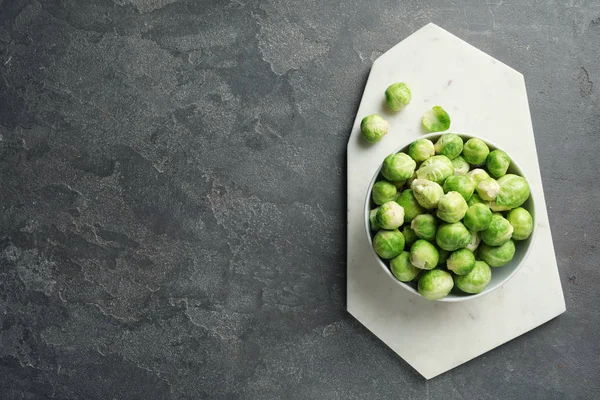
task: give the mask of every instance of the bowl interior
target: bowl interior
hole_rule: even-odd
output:
[[[492,267],[492,279],[486,288],[480,294],[465,294],[455,287],[447,297],[436,301],[447,302],[455,302],[469,300],[482,296],[490,292],[499,287],[510,279],[519,269],[523,264],[531,248],[531,244],[535,236],[536,229],[534,228],[533,232],[528,239],[521,241],[515,241],[515,245],[516,249],[514,258],[507,264],[502,267]],[[372,201],[371,196],[371,192],[373,184],[382,177],[380,173],[382,165],[381,163],[371,180],[365,203],[365,227],[370,246],[372,250],[372,238],[375,232],[371,231],[369,220],[369,211],[376,206]],[[423,297],[418,293],[416,282],[411,282],[405,283],[397,280],[392,274],[389,268],[389,261],[383,261],[373,250],[371,251],[377,260],[378,264],[384,269],[387,275],[401,286],[418,296]],[[529,183],[529,180],[526,175],[515,160],[511,156],[511,164],[507,173],[511,173],[523,176]],[[535,227],[535,211],[533,195],[532,193],[526,202],[521,206],[530,212],[534,220]],[[488,145],[491,151],[500,148],[488,140],[483,138],[466,134],[456,133],[465,140],[476,137],[482,140]],[[421,136],[434,142],[444,133],[434,133]],[[394,150],[393,152],[407,152],[409,146],[412,140],[405,145]]]

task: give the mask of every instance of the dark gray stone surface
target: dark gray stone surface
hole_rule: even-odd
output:
[[[57,0],[0,0],[0,399],[598,399],[600,374],[599,232],[600,4],[595,0],[502,2],[462,1],[331,1]],[[345,312],[345,146],[372,59],[431,20],[525,74],[546,196],[568,311],[557,319],[469,363],[428,382]]]

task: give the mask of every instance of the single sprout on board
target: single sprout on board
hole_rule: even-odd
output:
[[[391,154],[384,159],[383,166],[381,171],[384,178],[390,181],[400,181],[409,179],[413,174],[416,167],[416,162],[411,157],[404,153],[400,152],[401,153]]]
[[[380,229],[379,225],[377,223],[376,217],[379,207],[378,207],[371,210],[370,211],[369,217],[370,227],[371,230],[376,231]]]
[[[391,259],[397,256],[404,250],[405,242],[403,234],[397,230],[381,230],[376,233],[373,239],[373,247],[376,253],[383,259]]]
[[[412,97],[410,88],[406,84],[402,82],[398,82],[391,85],[386,89],[385,94],[387,104],[389,108],[393,111],[398,111],[400,110],[410,103]]]
[[[434,270],[427,271],[423,273],[418,282],[418,292],[424,297],[430,300],[438,300],[448,295],[454,285],[452,275],[447,271],[439,269],[432,269]]]
[[[490,175],[495,178],[499,178],[505,175],[509,167],[511,162],[510,158],[507,153],[501,150],[494,150],[489,153],[486,159],[486,167]]]
[[[478,183],[476,187],[477,192],[482,199],[486,201],[493,201],[496,197],[500,191],[500,186],[497,181],[492,178],[485,178]]]
[[[404,223],[404,208],[394,201],[389,201],[380,206],[377,212],[376,217],[377,224],[383,229],[389,230],[398,228],[400,226]]]
[[[470,138],[464,145],[462,154],[467,162],[473,165],[480,165],[484,163],[489,153],[489,148],[485,142],[480,139],[476,138]]]
[[[446,133],[439,138],[435,144],[435,150],[436,154],[443,155],[447,157],[452,160],[459,156],[463,149],[463,140],[458,135],[451,133]]]
[[[513,258],[516,250],[515,246],[514,241],[510,240],[505,243],[499,246],[490,246],[484,243],[482,243],[478,251],[480,258],[487,263],[490,267],[501,267],[509,263]]]
[[[404,224],[402,232],[404,236],[405,240],[405,246],[406,248],[410,248],[415,241],[419,239],[415,232],[414,231],[410,226]]]
[[[388,122],[380,116],[376,114],[372,114],[367,116],[362,119],[361,124],[361,131],[364,138],[367,142],[373,143],[381,141],[384,136],[388,133]]]
[[[410,252],[410,260],[411,264],[420,269],[430,270],[436,267],[438,263],[439,259],[439,254],[437,249],[434,245],[427,241],[422,239],[418,239],[411,247]]]
[[[443,189],[438,183],[424,179],[416,179],[411,183],[411,188],[415,197],[420,205],[426,209],[431,209],[436,208],[439,201],[442,195],[444,194]]]
[[[453,191],[451,191],[441,197],[438,203],[436,216],[447,223],[454,223],[460,221],[464,216],[468,208],[466,201],[460,193]]]
[[[391,183],[386,181],[378,181],[373,185],[372,192],[372,198],[375,204],[380,205],[390,201],[394,201],[397,197],[397,190],[395,186]]]
[[[436,243],[441,248],[448,251],[454,251],[466,247],[471,241],[471,235],[465,226],[459,222],[451,223],[441,224],[438,229],[436,235]]]
[[[415,197],[412,189],[405,189],[396,200],[398,204],[404,208],[404,222],[408,223],[412,221],[416,216],[425,212],[425,210],[419,203]]]
[[[444,183],[443,188],[445,193],[453,191],[460,193],[465,200],[466,201],[470,199],[473,194],[475,190],[475,184],[470,179],[465,176],[457,175],[452,175],[447,178]]]
[[[439,132],[447,130],[450,128],[451,122],[450,116],[448,114],[441,106],[434,106],[431,110],[427,110],[424,114],[422,118],[422,125],[424,129],[430,132]]]
[[[422,269],[417,268],[411,264],[410,259],[410,252],[404,250],[401,254],[391,259],[390,264],[390,269],[392,273],[399,281],[404,282],[408,282],[414,279],[421,273]]]
[[[500,190],[493,204],[497,209],[497,211],[502,211],[512,209],[520,206],[530,197],[530,189],[526,180],[520,176],[512,174],[506,174],[497,180],[500,187]]]
[[[431,157],[435,155],[435,148],[433,142],[428,139],[421,138],[414,141],[409,147],[408,153],[411,158],[418,163],[422,162]]]
[[[470,231],[471,237],[471,241],[465,248],[473,252],[475,252],[479,245],[481,241],[480,237],[476,231]]]
[[[475,168],[467,173],[466,176],[477,186],[481,181],[485,179],[490,178],[489,174],[483,169],[479,168]]]
[[[509,212],[506,218],[514,229],[512,236],[512,240],[524,240],[528,238],[531,234],[533,230],[533,219],[530,213],[524,208],[519,207],[514,209]]]
[[[454,174],[454,167],[451,160],[447,157],[443,155],[436,155],[425,160],[420,166],[416,173],[418,179],[426,179],[441,184],[450,176]]]
[[[455,286],[462,291],[469,294],[476,294],[482,292],[487,286],[490,283],[492,275],[490,266],[485,261],[476,261],[472,270],[466,275],[453,275]]]
[[[489,207],[484,204],[480,203],[475,203],[469,207],[466,213],[463,220],[464,225],[470,230],[479,232],[484,230],[488,228],[492,220],[492,212]]]
[[[429,214],[422,214],[417,216],[413,219],[411,223],[411,227],[417,237],[427,240],[431,241],[435,238],[438,225],[438,221],[433,215]]]
[[[464,275],[468,274],[472,270],[475,265],[476,260],[474,255],[472,251],[465,248],[454,251],[451,253],[446,262],[448,270],[452,271],[457,275]]]
[[[481,240],[486,244],[490,246],[500,246],[510,240],[514,230],[512,226],[508,220],[498,213],[493,213],[491,221],[487,229],[480,232]]]
[[[470,168],[470,166],[462,156],[457,156],[457,157],[452,160],[452,161],[454,168],[454,175],[465,175],[469,172]]]

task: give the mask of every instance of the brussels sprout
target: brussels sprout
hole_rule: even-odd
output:
[[[377,223],[376,217],[379,207],[376,208],[371,210],[370,211],[369,218],[371,230],[376,231],[380,229],[379,225]]]
[[[462,154],[467,162],[473,165],[479,165],[484,163],[489,153],[489,149],[487,145],[481,139],[475,138],[470,138],[464,145]]]
[[[422,239],[418,239],[411,247],[410,252],[410,258],[411,264],[418,268],[427,270],[431,270],[437,266],[439,260],[439,256],[438,251],[434,245],[427,241]]]
[[[476,231],[470,231],[471,237],[471,241],[465,248],[473,252],[477,249],[481,241],[480,237]]]
[[[397,190],[395,186],[391,183],[386,181],[378,181],[373,185],[372,192],[372,199],[377,205],[381,205],[389,201],[394,201],[397,197]]]
[[[407,225],[404,225],[403,228],[402,232],[404,236],[405,240],[405,247],[409,248],[417,239],[418,241],[418,237],[412,228]]]
[[[384,159],[383,166],[381,171],[384,178],[390,181],[400,181],[409,179],[414,173],[416,166],[416,162],[411,157],[404,153],[400,152],[401,153],[391,154]]]
[[[459,176],[465,175],[469,172],[470,168],[470,166],[462,156],[455,157],[452,161],[454,168],[454,175],[461,175]]]
[[[490,178],[489,174],[484,170],[479,168],[477,168],[470,171],[466,174],[467,177],[472,180],[476,187],[482,180]]]
[[[492,218],[492,211],[485,205],[480,203],[476,203],[469,207],[466,213],[463,220],[464,225],[469,229],[473,231],[482,231],[488,228],[491,222]]]
[[[437,141],[435,145],[435,150],[436,154],[446,155],[445,156],[452,160],[460,155],[463,149],[463,140],[458,135],[451,133],[446,133],[441,136]]]
[[[500,187],[497,181],[492,178],[487,178],[482,180],[477,184],[476,188],[477,192],[482,199],[486,201],[490,201],[494,200],[500,191]]]
[[[482,243],[478,250],[480,258],[487,263],[490,267],[500,267],[505,265],[510,262],[513,258],[515,253],[515,246],[514,241],[510,240],[499,246],[492,246]]]
[[[390,264],[390,269],[393,275],[400,281],[404,282],[408,282],[416,278],[422,270],[412,265],[410,261],[410,252],[404,250],[401,254],[391,259]]]
[[[420,138],[414,141],[409,147],[408,153],[410,157],[418,163],[422,162],[435,154],[435,150],[433,142],[427,139]]]
[[[419,204],[423,207],[427,209],[432,209],[436,207],[440,199],[443,194],[443,189],[438,183],[431,181],[423,179],[416,179],[412,182],[411,186],[413,193]]]
[[[434,270],[427,271],[423,273],[418,282],[418,292],[427,299],[432,300],[438,300],[448,295],[454,285],[451,273],[440,269],[432,269]]]
[[[482,292],[490,282],[492,276],[491,269],[487,263],[483,261],[476,261],[472,270],[467,275],[453,275],[454,281],[457,288],[466,293],[475,294]]]
[[[396,201],[400,205],[404,208],[404,222],[411,222],[416,216],[425,212],[425,210],[419,203],[416,199],[413,193],[413,189],[405,189],[401,194]]]
[[[520,206],[529,198],[530,190],[528,183],[523,177],[512,174],[506,174],[497,180],[500,187],[500,191],[496,197],[495,202],[496,206],[506,209],[512,209]]]
[[[381,141],[384,136],[388,133],[388,122],[380,116],[375,114],[366,116],[362,119],[361,124],[361,131],[364,138],[367,142],[373,143]]]
[[[487,229],[483,230],[480,235],[483,242],[491,246],[499,246],[507,242],[511,237],[513,233],[513,228],[509,221],[505,219],[502,215],[498,213],[493,213],[491,221]]]
[[[441,248],[448,251],[453,251],[466,247],[471,241],[471,235],[467,229],[461,222],[455,222],[457,223],[441,224],[436,233],[436,243]]]
[[[454,167],[451,160],[445,156],[441,155],[437,155],[429,158],[423,162],[417,171],[417,179],[425,179],[442,184],[454,171]]]
[[[442,249],[438,249],[439,256],[438,267],[440,267],[446,263],[448,258],[451,253],[449,251]]]
[[[397,230],[381,230],[376,233],[373,239],[373,247],[376,253],[383,259],[390,259],[395,257],[401,253],[404,249],[405,243],[404,237],[402,233],[396,229]]]
[[[403,82],[399,82],[391,85],[386,89],[385,94],[387,104],[389,108],[393,111],[398,111],[410,103],[411,99],[411,91],[409,87]]]
[[[394,201],[389,201],[380,206],[377,212],[376,217],[377,224],[382,228],[387,230],[396,229],[404,223],[404,208]]]
[[[489,208],[491,204],[491,202],[489,201],[485,201],[476,193],[474,193],[468,201],[467,199],[467,203],[470,207],[471,206],[475,204],[482,204]]]
[[[438,132],[446,130],[450,128],[451,121],[450,117],[446,111],[442,107],[438,106],[434,106],[432,109],[425,112],[422,118],[422,124],[425,129],[430,132]]]
[[[509,212],[506,218],[514,229],[512,236],[512,240],[524,240],[529,237],[533,230],[533,219],[530,213],[525,209],[520,207],[514,209]]]
[[[411,228],[419,238],[424,239],[431,241],[435,238],[438,225],[438,221],[433,215],[429,214],[422,214],[417,216],[412,220],[411,224]]]
[[[450,270],[457,275],[466,275],[472,270],[475,265],[475,256],[472,251],[465,248],[452,252],[446,262],[448,270]]]
[[[509,167],[511,162],[510,158],[507,153],[501,150],[494,150],[489,153],[486,159],[486,167],[490,175],[496,178],[500,178],[500,177],[505,175]]]
[[[408,180],[402,180],[400,181],[392,181],[391,183],[396,187],[398,192],[401,192],[405,186],[407,181]]]
[[[438,203],[437,217],[449,223],[459,222],[464,216],[468,208],[466,201],[460,193],[453,191],[451,191],[441,197]]]
[[[468,178],[466,176],[452,175],[447,178],[444,183],[443,187],[445,194],[452,191],[460,193],[465,200],[470,199],[474,192],[475,188],[475,184]]]

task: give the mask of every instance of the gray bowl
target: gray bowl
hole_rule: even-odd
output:
[[[535,221],[535,199],[532,192],[530,198],[521,206],[530,212],[534,221],[534,229],[529,238],[523,241],[515,241],[516,249],[514,258],[506,265],[502,267],[492,267],[492,279],[486,288],[481,292],[477,294],[466,294],[455,288],[451,291],[449,295],[436,301],[445,302],[457,302],[475,299],[493,291],[509,281],[519,270],[523,265],[530,252],[531,246],[536,234]],[[388,265],[373,251],[372,241],[374,233],[370,230],[369,212],[373,205],[371,198],[371,193],[372,187],[375,182],[380,176],[382,163],[375,172],[373,177],[370,183],[368,192],[364,203],[365,223],[365,232],[374,256],[378,264],[392,280],[404,289],[420,297],[425,298],[418,293],[416,282],[409,282],[405,283],[396,279],[391,272]],[[511,156],[511,164],[507,173],[513,173],[524,177],[529,184],[530,181],[515,160]],[[434,133],[423,135],[422,138],[428,139],[435,143],[443,133]],[[408,147],[415,139],[414,139],[393,151],[393,153],[402,152],[408,153]],[[502,149],[486,139],[477,137],[482,140],[489,146],[490,150]],[[464,141],[477,136],[458,133],[458,134]]]

